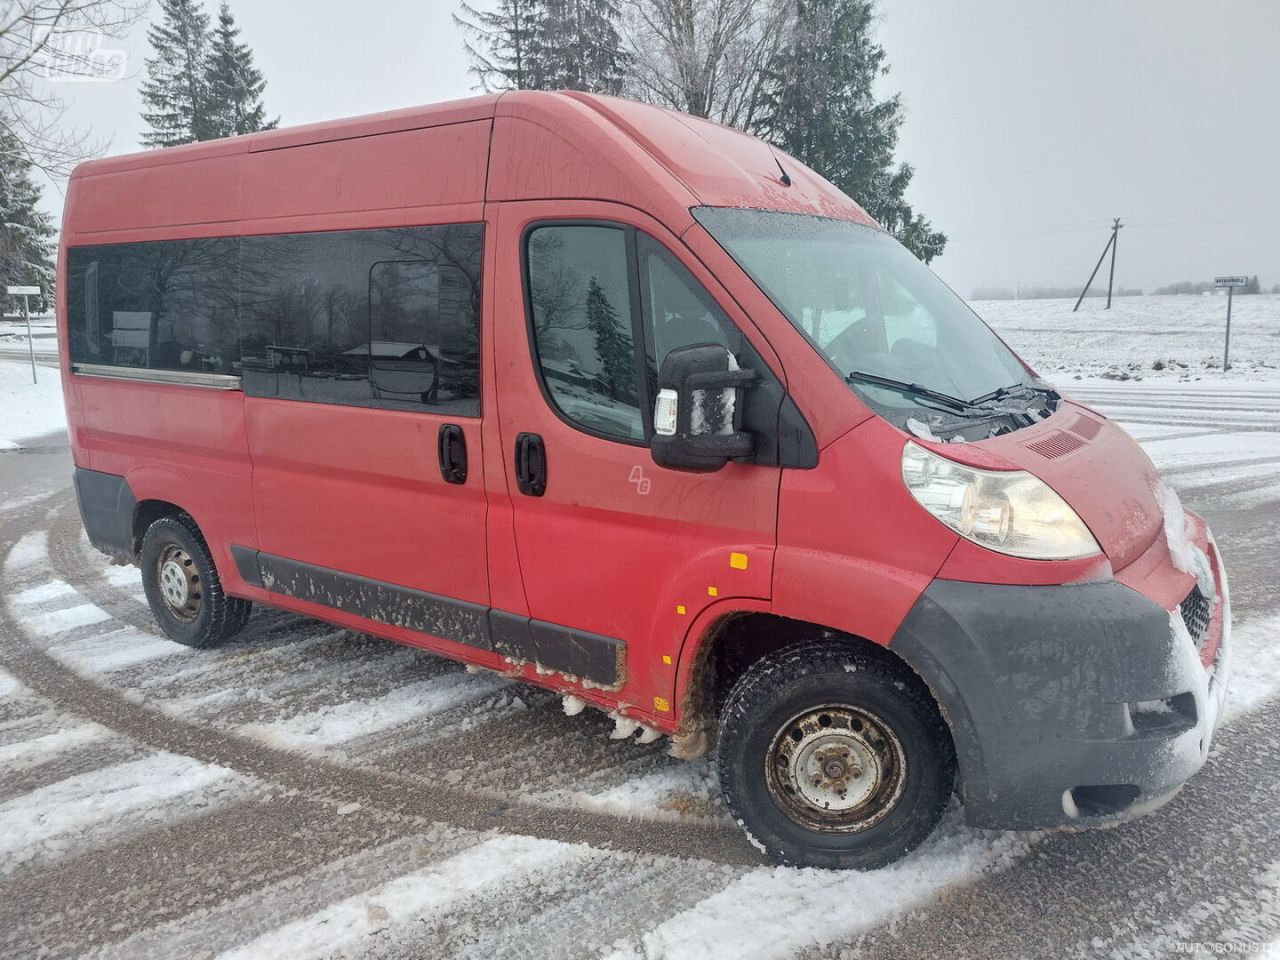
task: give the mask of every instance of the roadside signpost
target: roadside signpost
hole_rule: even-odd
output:
[[[34,354],[34,345],[31,326],[28,300],[28,296],[40,296],[42,292],[39,286],[29,285],[8,285],[7,292],[10,296],[21,297],[23,305],[23,313],[27,329],[30,360],[33,380],[33,384],[37,383],[37,375]]]
[[[1241,276],[1217,276],[1215,280],[1215,287],[1221,288],[1225,287],[1228,291],[1228,296],[1224,350],[1223,371],[1230,370],[1229,355],[1232,297],[1234,288],[1247,286],[1248,278]]]

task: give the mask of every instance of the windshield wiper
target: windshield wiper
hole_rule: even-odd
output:
[[[1025,390],[1037,393],[1050,394],[1057,397],[1056,391],[1047,386],[1038,386],[1028,383],[1020,382],[1007,386],[1001,387],[967,402],[974,406],[1005,399],[1019,390]]]
[[[845,378],[847,383],[864,382],[897,390],[911,395],[928,398],[960,412],[972,412],[973,404],[967,401],[916,383],[911,383],[861,371],[850,371]]]

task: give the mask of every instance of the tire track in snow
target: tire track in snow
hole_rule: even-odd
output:
[[[752,863],[759,860],[737,831],[687,823],[635,824],[606,815],[570,809],[534,807],[515,804],[509,796],[481,793],[425,780],[409,780],[370,769],[342,766],[272,747],[203,724],[196,726],[140,705],[130,690],[119,691],[74,673],[29,639],[0,649],[0,664],[33,689],[71,707],[76,713],[159,750],[183,754],[212,765],[225,766],[253,778],[274,782],[343,804],[355,803],[413,817],[450,822],[465,829],[500,829],[546,839],[587,841],[598,846],[676,855],[693,854],[724,862]],[[47,566],[42,551],[47,541],[43,534],[21,540],[22,549],[15,567],[25,571]],[[6,608],[3,623],[17,639],[26,636]],[[501,744],[492,756],[477,763],[501,764]]]
[[[146,823],[150,816],[160,810],[171,821],[194,812],[201,807],[225,801],[249,786],[229,770],[176,755],[161,753],[73,776],[0,803],[0,873],[8,873],[37,856],[57,856],[73,849],[78,853],[91,846],[103,844]]]

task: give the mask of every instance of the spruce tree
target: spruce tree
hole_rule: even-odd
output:
[[[219,9],[218,23],[213,35],[209,69],[209,96],[212,107],[213,135],[221,137],[244,134],[275,128],[278,118],[268,121],[262,97],[266,82],[261,72],[254,65],[252,52],[248,45],[239,42],[239,30],[228,5],[224,0]]]
[[[633,350],[629,330],[623,331],[617,312],[594,275],[589,282],[585,305],[587,327],[594,336],[596,351],[602,367],[602,373],[613,399],[630,404],[636,404],[637,400]]]
[[[877,78],[888,72],[885,51],[873,38],[874,0],[795,0],[792,34],[772,70],[775,88],[760,132],[844,191],[926,263],[942,252],[947,238],[907,204],[903,195],[915,172],[909,163],[895,163],[894,154],[903,117],[899,95],[879,100],[873,87]]]
[[[622,93],[626,60],[616,26],[620,15],[616,0],[544,0],[544,15],[538,43],[539,61],[545,89],[568,89],[614,95]]]
[[[39,285],[44,291],[41,308],[47,308],[53,285],[55,248],[53,240],[55,232],[50,216],[39,208],[41,192],[31,175],[32,163],[18,139],[4,127],[0,127],[0,246],[0,271],[5,285]]]
[[[454,15],[454,23],[471,38],[463,46],[472,62],[470,69],[485,90],[517,89],[549,89],[540,58],[540,39],[546,17],[546,0],[499,0],[495,11],[479,10],[464,1],[460,5],[462,16]]]
[[[210,20],[196,0],[159,0],[162,20],[147,31],[155,56],[145,60],[148,76],[141,87],[145,106],[142,116],[151,129],[143,135],[143,144],[154,147],[164,147],[208,139],[218,134],[209,88]]]

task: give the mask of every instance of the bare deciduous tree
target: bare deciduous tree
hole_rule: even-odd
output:
[[[758,124],[770,83],[774,82],[773,65],[787,37],[793,6],[786,0],[623,0],[624,40],[632,67],[629,95],[743,129],[754,130]]]
[[[54,177],[64,177],[76,163],[102,149],[88,130],[68,129],[61,123],[67,106],[50,80],[72,80],[102,77],[104,52],[101,40],[119,38],[142,16],[148,4],[131,0],[0,0],[0,124],[13,138],[33,166]]]

